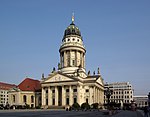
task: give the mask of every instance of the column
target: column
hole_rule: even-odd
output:
[[[97,104],[98,102],[98,96],[99,98],[98,91],[98,86],[97,89]]]
[[[97,87],[95,87],[95,103],[97,103]]]
[[[82,68],[82,52],[80,50],[80,64]]]
[[[95,88],[95,104],[96,102],[96,86]]]
[[[66,105],[66,97],[65,86],[62,86],[62,106]]]
[[[48,87],[48,105],[52,105],[52,92],[50,87]]]
[[[95,85],[93,88],[93,100],[94,98],[93,103],[95,103]]]
[[[75,66],[77,66],[77,60],[78,62],[77,53],[77,49],[75,52]]]
[[[89,97],[90,95],[89,99],[89,103],[90,105],[93,104],[93,100],[92,89],[90,85],[89,87]]]
[[[83,52],[83,58],[82,62],[83,66],[81,67],[85,68],[85,54]]]
[[[73,96],[72,91],[72,87],[70,85],[69,90],[69,105],[72,106],[73,102]]]
[[[97,87],[97,103],[99,103],[99,89]]]
[[[101,102],[101,93],[99,88],[99,102]]]
[[[98,89],[98,104],[100,101],[100,89]]]
[[[43,86],[42,89],[42,106],[43,106],[47,105],[44,103],[46,102],[45,99],[45,90]]]
[[[71,49],[69,52],[69,66],[72,66],[72,62],[71,53]]]
[[[84,55],[82,51],[82,65],[81,65],[84,69]]]
[[[97,102],[99,103],[99,87],[98,90],[98,98]]]
[[[66,54],[66,51],[64,51],[64,61],[63,59],[64,67],[68,66],[67,65]]]
[[[58,106],[58,89],[56,85],[55,88],[55,106]]]

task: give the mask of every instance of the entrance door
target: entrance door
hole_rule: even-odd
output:
[[[60,86],[58,86],[58,105],[61,106],[62,106],[62,87]]]

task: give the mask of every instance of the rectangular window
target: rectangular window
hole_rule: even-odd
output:
[[[31,96],[31,103],[34,103],[34,96]]]
[[[75,66],[75,60],[72,60],[72,66]]]
[[[15,99],[15,95],[13,95],[13,102],[14,104],[16,100]]]

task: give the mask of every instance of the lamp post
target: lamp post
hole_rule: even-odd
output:
[[[109,109],[110,99],[111,94],[112,96],[112,90],[108,89],[110,88],[108,86],[106,91],[105,89],[105,94],[107,98],[107,109]]]

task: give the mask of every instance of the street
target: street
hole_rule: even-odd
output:
[[[117,113],[113,115],[106,115],[105,116],[104,111],[72,111],[56,110],[1,110],[0,113],[0,117],[111,117],[109,116],[114,117],[143,117],[141,113],[138,111],[120,111]]]

